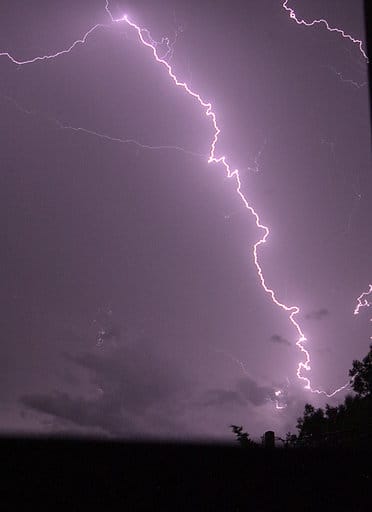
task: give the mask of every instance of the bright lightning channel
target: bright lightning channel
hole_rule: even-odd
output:
[[[370,307],[372,303],[368,301],[366,297],[368,297],[371,293],[372,295],[372,284],[369,284],[369,286],[368,290],[362,293],[357,299],[357,305],[354,311],[354,315],[357,315],[362,307]]]
[[[360,309],[366,307],[370,307],[372,304],[372,297],[369,299],[366,298],[370,296],[368,295],[372,295],[372,284],[369,284],[369,286],[368,290],[362,293],[357,299],[357,304],[354,311],[354,315],[358,315],[360,311]],[[372,316],[370,319],[371,323],[372,321]],[[370,336],[371,341],[372,340],[372,336]]]
[[[350,381],[330,393],[317,389],[312,388],[310,379],[301,373],[311,371],[309,351],[303,346],[307,340],[299,324],[295,318],[300,311],[299,306],[289,306],[279,301],[275,292],[266,283],[258,257],[258,250],[267,240],[270,233],[269,228],[261,222],[259,215],[249,203],[242,191],[239,170],[231,168],[227,161],[226,156],[216,156],[216,147],[221,130],[217,123],[217,117],[211,103],[205,100],[186,83],[178,79],[166,59],[171,53],[172,46],[166,38],[163,42],[169,47],[164,57],[159,57],[157,50],[157,45],[149,36],[148,29],[143,29],[136,24],[126,15],[120,18],[114,18],[109,7],[109,1],[106,0],[105,9],[113,23],[125,23],[136,32],[142,45],[150,50],[157,63],[164,68],[175,85],[180,88],[197,101],[204,111],[206,116],[211,120],[214,131],[207,162],[223,165],[227,178],[235,180],[236,191],[244,206],[254,218],[257,228],[263,231],[263,236],[253,245],[253,259],[262,288],[271,298],[272,302],[286,312],[291,323],[297,332],[298,338],[296,344],[305,359],[298,363],[296,374],[299,380],[303,382],[305,388],[313,393],[320,394],[331,397],[349,386]],[[19,66],[52,59],[71,52],[77,45],[86,43],[87,37],[97,29],[108,25],[96,24],[84,34],[82,38],[75,41],[66,49],[51,55],[45,55],[22,61],[15,58],[8,52],[0,53],[0,56],[5,56]],[[329,30],[338,32],[355,43],[360,43],[359,46],[362,53],[367,58],[362,48],[362,43],[348,35],[339,29],[332,29],[325,20],[317,20],[309,24],[297,19],[294,11],[287,6],[287,0],[282,5],[290,13],[290,17],[299,23],[311,26],[317,23],[325,23]],[[76,130],[90,131],[76,128]]]
[[[343,30],[339,28],[330,26],[327,20],[323,19],[316,19],[310,22],[298,18],[293,8],[288,6],[288,0],[285,0],[281,6],[288,12],[291,19],[295,21],[299,25],[303,25],[307,27],[311,27],[323,24],[329,32],[335,32],[341,35],[344,39],[348,39],[354,44],[358,46],[360,52],[363,56],[367,63],[369,62],[368,57],[366,53],[363,48],[363,42],[360,40],[355,38],[348,34]]]
[[[31,59],[22,61],[15,58],[8,52],[0,52],[0,57],[5,56],[9,58],[14,64],[20,65],[31,64],[40,61],[50,60],[60,56],[64,54],[68,54],[79,44],[85,44],[89,35],[93,33],[96,29],[104,27],[109,27],[109,25],[105,25],[100,23],[95,25],[91,28],[84,34],[82,38],[75,41],[67,48],[50,55],[44,55],[35,57]]]

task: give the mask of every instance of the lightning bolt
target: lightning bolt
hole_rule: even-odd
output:
[[[75,41],[67,48],[50,55],[37,56],[31,59],[27,60],[19,60],[14,57],[8,52],[0,52],[0,57],[5,56],[9,58],[13,63],[19,65],[23,65],[35,63],[39,61],[44,61],[53,59],[58,57],[62,55],[70,53],[77,45],[81,44],[85,44],[87,40],[89,35],[90,35],[99,28],[103,27],[107,28],[110,26],[98,23],[91,28],[84,34],[82,38]],[[109,6],[106,4],[106,8]]]
[[[357,315],[362,307],[367,307],[371,306],[371,303],[365,298],[368,297],[372,292],[372,284],[369,284],[369,289],[361,294],[357,299],[357,305],[354,311],[354,315]]]
[[[262,237],[253,245],[253,260],[261,286],[270,297],[273,303],[284,311],[297,334],[296,345],[302,354],[303,360],[298,363],[296,374],[299,380],[303,382],[305,388],[313,393],[320,394],[331,397],[350,385],[350,381],[329,394],[322,390],[312,388],[310,379],[303,375],[304,370],[308,373],[311,369],[309,352],[304,345],[307,341],[304,332],[295,317],[299,314],[300,310],[299,306],[289,306],[279,300],[276,293],[267,285],[258,257],[259,250],[266,242],[270,233],[269,228],[262,223],[257,212],[249,202],[241,190],[242,186],[239,170],[231,168],[225,155],[217,156],[216,151],[219,135],[221,131],[217,122],[217,117],[211,103],[204,99],[185,82],[177,78],[170,64],[166,59],[172,55],[172,45],[168,39],[162,39],[163,43],[168,48],[163,58],[157,53],[158,45],[149,35],[149,31],[140,27],[126,16],[119,18],[114,18],[109,7],[109,1],[106,0],[105,10],[114,24],[125,23],[135,31],[141,44],[152,53],[154,59],[165,71],[174,85],[182,89],[197,102],[204,111],[205,115],[211,122],[214,132],[210,147],[207,163],[222,165],[227,178],[235,181],[236,192],[247,211],[253,216],[257,227],[262,233]],[[22,61],[15,58],[8,52],[0,53],[0,56],[5,56],[19,66],[52,59],[71,52],[79,44],[84,44],[89,36],[99,28],[108,26],[103,24],[96,24],[84,34],[82,38],[75,41],[66,49],[51,55],[38,56],[32,59]],[[348,35],[339,29],[332,29],[325,20],[316,20],[309,24],[296,18],[294,11],[287,6],[287,0],[282,5],[290,13],[290,17],[300,24],[311,26],[317,23],[325,23],[329,30],[341,33],[344,38],[350,39],[355,43],[360,43],[359,47],[363,55],[367,58],[362,48],[362,43]],[[80,128],[62,126],[61,127],[83,131],[106,138],[106,136]],[[282,391],[278,390],[275,394],[278,398]]]
[[[176,30],[174,40],[173,39],[172,43],[168,37],[162,37],[161,41],[159,42],[153,39],[151,36],[150,32],[146,29],[142,29],[142,31],[146,33],[146,35],[152,46],[154,46],[156,50],[157,54],[159,54],[158,49],[160,47],[165,46],[166,50],[165,54],[161,57],[163,60],[167,60],[169,62],[173,56],[174,50],[174,46],[177,40],[178,33]],[[113,22],[115,21],[110,14],[111,18]]]
[[[182,88],[187,94],[195,99],[204,110],[206,116],[211,120],[214,131],[214,135],[210,147],[208,163],[222,164],[227,177],[235,180],[236,186],[236,191],[244,206],[250,213],[254,217],[257,228],[263,231],[263,236],[253,245],[253,258],[261,284],[266,293],[270,296],[274,304],[282,309],[289,314],[289,320],[296,329],[298,336],[296,344],[304,356],[304,361],[299,362],[296,373],[299,380],[305,382],[305,388],[314,393],[321,394],[331,397],[342,390],[349,386],[350,381],[335,390],[329,394],[322,390],[312,388],[310,379],[302,375],[302,370],[311,371],[310,355],[307,349],[303,345],[307,340],[299,324],[294,318],[300,311],[299,306],[289,306],[279,301],[274,291],[266,283],[258,258],[258,250],[261,245],[265,244],[270,232],[268,227],[262,223],[257,212],[249,203],[241,189],[241,181],[238,169],[232,169],[227,161],[226,156],[216,156],[216,146],[218,141],[218,137],[221,131],[217,123],[217,117],[211,103],[202,98],[198,93],[191,89],[187,83],[179,80],[173,71],[171,65],[163,59],[158,56],[155,46],[145,39],[143,30],[133,22],[126,15],[121,18],[115,19],[110,14],[112,21],[117,22],[124,21],[135,30],[141,43],[151,51],[156,62],[160,65],[164,67],[170,78],[176,86]]]
[[[369,286],[368,290],[362,293],[357,299],[357,304],[354,310],[354,315],[358,315],[360,311],[361,308],[366,307],[370,307],[372,304],[367,298],[371,293],[372,295],[372,284],[369,284]],[[370,319],[371,323],[372,321],[372,316]],[[372,336],[370,336],[370,339],[372,339]]]
[[[299,25],[303,25],[307,27],[312,27],[316,25],[324,25],[329,32],[335,32],[341,35],[345,39],[350,40],[354,44],[358,46],[360,52],[363,56],[367,63],[369,62],[367,55],[363,48],[363,43],[361,40],[354,38],[350,35],[346,33],[342,29],[335,27],[330,26],[327,20],[323,19],[316,19],[310,22],[298,18],[294,10],[288,6],[288,0],[285,0],[281,6],[288,12],[291,19],[295,21]]]
[[[287,406],[287,404],[285,403],[281,404],[279,400],[283,395],[284,394],[282,390],[276,390],[274,394],[275,394],[276,399],[275,402],[275,406],[277,410],[282,410],[286,408]]]

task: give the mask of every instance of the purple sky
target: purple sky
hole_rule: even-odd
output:
[[[2,356],[0,360],[0,429],[4,431],[182,438],[231,438],[230,423],[241,424],[256,437],[269,428],[280,434],[292,429],[306,401],[321,405],[342,401],[343,393],[330,400],[309,393],[295,375],[301,355],[295,344],[297,335],[286,314],[274,305],[260,285],[252,257],[253,244],[262,236],[220,166],[206,163],[213,130],[198,104],[177,88],[125,24],[111,25],[102,1],[10,1],[1,2],[0,48],[20,61],[64,49],[96,23],[107,23],[67,55],[21,67],[0,56],[1,204],[1,260]],[[308,29],[291,20],[279,1],[157,1],[111,2],[113,16],[127,15],[141,26],[148,28],[155,40],[178,33],[171,62],[177,75],[213,104],[222,131],[216,152],[240,170],[243,192],[272,232],[259,257],[268,283],[285,303],[302,308],[298,318],[307,337],[312,361],[310,376],[314,387],[330,392],[346,382],[353,359],[366,355],[372,328],[366,310],[354,317],[356,299],[371,283],[372,244],[370,234],[372,186],[366,64],[357,46],[320,26]],[[309,0],[289,3],[301,19],[325,18],[359,40],[364,38],[362,1]],[[121,143],[61,126],[72,126],[152,146],[177,146],[185,149],[146,149],[132,143]],[[277,411],[272,400],[276,389],[284,391],[287,407]]]

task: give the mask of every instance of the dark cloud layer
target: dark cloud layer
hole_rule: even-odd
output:
[[[271,336],[270,341],[274,343],[284,344],[287,345],[291,345],[291,343],[285,338],[277,334],[275,334]]]
[[[261,406],[267,403],[268,400],[273,400],[275,397],[273,387],[265,386],[259,384],[254,380],[248,376],[238,381],[234,389],[227,390],[219,389],[210,390],[206,393],[205,398],[204,405],[209,406],[240,405],[245,405],[250,404],[256,406]]]
[[[233,390],[213,389],[215,390],[209,390],[205,395],[205,399],[201,402],[205,406],[216,406],[245,405],[246,401],[242,394],[239,391]]]
[[[109,400],[97,399],[99,400],[88,400],[81,397],[72,397],[66,393],[56,392],[50,395],[42,394],[33,394],[23,396],[20,401],[24,405],[39,412],[54,416],[63,421],[68,421],[77,426],[81,426],[89,428],[96,427],[104,431],[113,435],[119,435],[129,431],[133,431],[134,425],[122,412],[120,401],[115,400],[111,396]]]
[[[191,412],[193,407],[197,410],[206,407],[237,411],[250,406],[262,406],[275,397],[273,387],[261,385],[248,376],[238,380],[232,389],[212,389],[201,393],[202,398],[192,400],[193,388],[180,370],[179,361],[171,361],[156,352],[156,343],[148,338],[142,338],[129,347],[118,345],[106,345],[93,351],[81,353],[77,355],[64,354],[65,359],[77,373],[83,369],[88,373],[90,382],[95,390],[94,397],[58,391],[50,393],[31,393],[23,395],[20,399],[20,405],[55,418],[55,424],[68,422],[72,426],[98,430],[111,436],[133,436],[150,435],[153,431],[160,435],[172,436],[185,430],[186,426],[181,421],[185,407]]]
[[[266,404],[268,399],[274,399],[274,391],[272,387],[264,386],[260,385],[252,379],[247,377],[238,382],[237,388],[245,399],[252,404],[256,406],[260,406]]]
[[[167,432],[179,427],[176,417],[179,412],[180,401],[186,397],[182,391],[186,386],[186,380],[168,359],[156,352],[156,342],[147,338],[141,338],[132,347],[115,346],[98,348],[94,351],[81,353],[74,356],[65,353],[65,358],[74,365],[77,372],[84,368],[88,373],[92,385],[96,391],[94,399],[81,396],[73,396],[64,392],[26,394],[20,400],[21,404],[40,412],[49,414],[78,426],[98,428],[112,435],[131,435],[151,432],[150,427],[146,428],[146,421],[151,421],[153,428],[157,423],[159,432],[163,431]]]
[[[306,318],[312,320],[320,320],[324,318],[329,315],[329,313],[328,309],[324,308],[320,308],[322,309],[316,310],[311,312],[306,315]]]

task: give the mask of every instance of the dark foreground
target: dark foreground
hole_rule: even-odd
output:
[[[62,505],[67,510],[81,509],[81,503],[94,504],[104,511],[113,506],[128,511],[200,510],[227,511],[282,511],[292,510],[305,511],[334,510],[363,511],[372,510],[372,453],[366,451],[284,450],[244,449],[218,445],[214,446],[137,443],[133,444],[68,440],[0,439],[2,474],[0,486],[1,510],[13,510],[15,505],[21,503],[33,508],[45,504]]]

